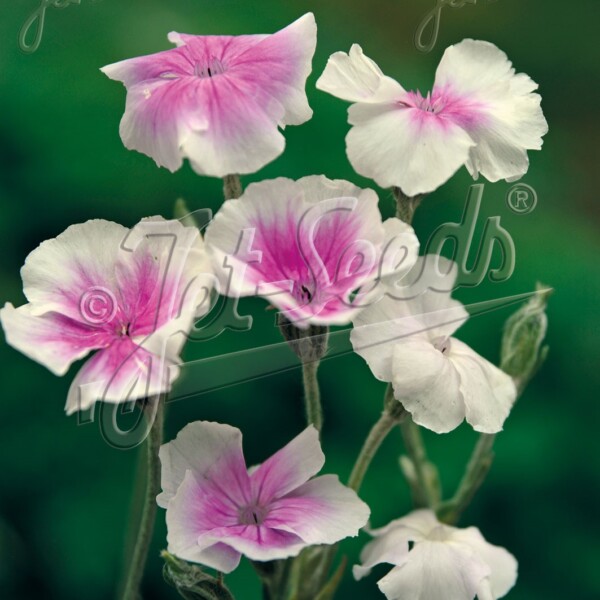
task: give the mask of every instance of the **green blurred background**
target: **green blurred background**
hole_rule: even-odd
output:
[[[117,132],[126,90],[100,73],[101,65],[168,48],[168,31],[239,34],[276,31],[310,9],[315,13],[319,29],[318,47],[307,91],[315,115],[308,124],[286,129],[287,146],[284,155],[244,182],[283,175],[294,178],[319,172],[368,186],[372,183],[354,174],[345,156],[346,104],[313,88],[329,54],[357,42],[388,73],[409,88],[429,89],[437,63],[447,45],[469,36],[494,42],[507,53],[516,66],[539,82],[549,129],[542,152],[531,153],[531,169],[522,181],[536,188],[540,203],[530,215],[515,215],[505,205],[508,183],[486,184],[482,216],[498,215],[515,240],[517,270],[508,282],[459,291],[458,297],[469,302],[530,291],[538,279],[557,288],[549,306],[549,360],[513,411],[497,443],[497,456],[488,480],[463,518],[464,525],[477,524],[489,541],[506,547],[519,558],[519,582],[509,596],[513,600],[600,599],[598,524],[600,461],[597,443],[599,296],[597,174],[598,100],[597,0],[563,3],[544,0],[502,0],[443,10],[438,45],[427,55],[415,50],[412,35],[434,0],[350,0],[304,1],[86,0],[65,10],[48,8],[41,46],[33,55],[20,52],[17,32],[40,0],[15,0],[0,7],[0,256],[1,301],[24,302],[18,271],[28,253],[43,240],[57,235],[70,224],[100,217],[130,226],[148,214],[170,216],[175,198],[184,197],[191,209],[220,207],[221,182],[195,175],[187,164],[175,174],[156,167],[151,159],[123,148]],[[108,447],[95,424],[77,426],[76,418],[65,418],[62,408],[74,371],[59,379],[3,343],[0,347],[3,392],[0,425],[0,598],[105,599],[113,596],[123,555],[137,453]],[[295,370],[172,404],[168,415],[167,439],[192,419],[226,421],[243,429],[248,462],[260,462],[303,428],[300,374]],[[346,478],[366,433],[379,414],[384,387],[356,355],[325,361],[320,372],[326,415],[324,442],[327,470]],[[409,493],[396,465],[403,446],[397,432],[386,441],[367,478],[362,495],[373,509],[372,524],[379,526],[409,510]],[[188,344],[184,357],[194,359],[281,341],[264,301],[253,299],[241,303],[241,312],[255,316],[254,327],[248,332],[227,332],[211,342]],[[465,169],[423,202],[414,222],[422,241],[441,222],[459,220],[470,180]],[[452,492],[476,436],[465,426],[445,436],[425,435],[433,458],[439,462],[446,491]],[[491,360],[497,360],[501,327],[512,308],[472,319],[458,335]],[[143,591],[146,600],[177,597],[162,580],[159,551],[165,544],[164,514],[161,510]],[[349,599],[383,598],[374,583],[386,570],[381,569],[356,585],[347,572],[339,597]],[[249,565],[245,563],[227,580],[239,600],[259,599],[259,586]],[[343,543],[352,565],[367,536]],[[382,213],[392,215],[390,194],[380,189]],[[235,359],[224,368],[235,370]]]

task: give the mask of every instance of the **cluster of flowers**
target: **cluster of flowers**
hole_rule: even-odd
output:
[[[132,229],[100,219],[73,226],[31,252],[21,272],[27,304],[17,308],[8,303],[0,312],[7,342],[61,376],[73,362],[95,351],[74,378],[67,400],[67,413],[90,408],[98,400],[115,403],[167,393],[177,376],[181,350],[194,321],[210,312],[215,293],[235,296],[265,296],[295,328],[353,324],[352,343],[377,378],[390,383],[395,397],[417,424],[443,434],[466,420],[477,432],[499,432],[517,395],[512,379],[452,335],[469,316],[462,305],[451,297],[457,266],[437,256],[418,257],[419,243],[411,226],[396,217],[382,221],[376,192],[342,181],[314,175],[295,181],[283,178],[251,184],[239,198],[227,199],[201,238],[198,229],[158,217],[144,219]],[[539,149],[546,125],[532,79],[516,73],[505,55],[489,42],[466,40],[445,51],[430,94],[408,91],[383,73],[357,46],[331,57],[316,87],[350,102],[347,154],[356,171],[385,187],[397,187],[408,197],[431,192],[464,165],[475,178],[480,173],[490,181],[519,179],[528,168],[527,149]],[[284,151],[283,128],[311,118],[305,87],[317,41],[314,15],[308,14],[273,35],[212,36],[168,35],[177,48],[103,67],[103,72],[127,86],[127,103],[119,132],[125,145],[151,156],[158,165],[176,171],[186,157],[197,173],[220,177],[254,172]],[[333,475],[314,477],[325,464],[317,431],[311,426],[258,467],[246,469],[239,430],[219,423],[194,422],[160,450],[163,490],[156,502],[167,510],[169,551],[183,559],[230,573],[243,555],[259,562],[295,556],[306,546],[335,543],[366,526],[371,510]],[[353,573],[360,579],[378,562],[396,565],[378,584],[388,598],[486,599],[503,597],[516,581],[516,562],[508,552],[485,542],[476,528],[460,530],[440,523],[433,512],[422,509],[375,531]]]

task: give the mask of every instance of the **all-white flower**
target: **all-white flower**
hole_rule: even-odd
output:
[[[393,521],[383,528],[369,532],[376,538],[365,546],[361,554],[361,564],[353,567],[354,578],[359,579],[368,574],[375,565],[382,563],[393,564],[394,568],[377,583],[388,600],[473,600],[476,595],[479,600],[495,600],[506,595],[516,582],[517,574],[517,560],[504,548],[487,543],[476,527],[461,529],[440,523],[431,510],[417,510],[402,518]]]
[[[527,150],[539,150],[548,127],[540,106],[541,97],[533,92],[539,86],[524,73],[516,73],[505,53],[489,42],[467,39],[447,48],[437,69],[433,89],[424,98],[419,91],[406,91],[398,82],[384,75],[376,63],[364,55],[360,46],[354,43],[348,54],[341,52],[334,53],[317,83],[318,88],[335,96],[353,103],[349,110],[349,123],[353,126],[346,139],[348,158],[357,172],[374,180],[383,187],[399,186],[408,196],[431,192],[448,180],[464,164],[475,179],[481,174],[490,181],[516,180],[525,174],[529,165]]]
[[[438,433],[445,433],[454,429],[465,419],[477,432],[494,433],[500,431],[516,398],[516,388],[511,378],[452,335],[468,319],[468,314],[461,303],[449,297],[457,275],[457,265],[435,254],[420,258],[413,270],[400,281],[402,288],[392,284],[385,284],[386,293],[354,317],[351,338],[354,350],[367,361],[373,373],[378,379],[392,383],[395,396],[411,414],[414,422]]]

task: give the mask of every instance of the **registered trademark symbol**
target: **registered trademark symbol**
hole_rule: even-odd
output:
[[[537,195],[534,189],[529,185],[522,183],[518,183],[510,188],[506,196],[506,200],[509,207],[512,211],[518,214],[527,214],[532,212],[535,208],[537,204]]]

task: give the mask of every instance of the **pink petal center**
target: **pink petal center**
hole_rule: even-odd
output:
[[[261,506],[257,504],[253,504],[243,507],[239,511],[239,525],[261,525],[267,517],[269,513],[268,507]]]
[[[414,113],[414,119],[419,122],[429,118],[438,118],[441,125],[445,118],[467,130],[483,125],[487,119],[486,112],[488,108],[486,104],[476,99],[459,95],[448,85],[436,87],[424,97],[419,90],[408,92],[398,103],[399,107],[417,109]]]
[[[214,57],[210,57],[208,61],[204,62],[196,62],[194,69],[194,75],[201,78],[208,78],[216,76],[222,74],[226,71],[226,67],[218,58]]]

